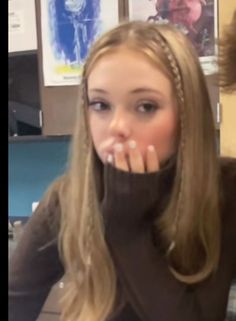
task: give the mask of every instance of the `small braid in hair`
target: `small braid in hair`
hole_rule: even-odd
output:
[[[184,101],[184,96],[182,80],[179,68],[176,60],[174,55],[171,50],[165,38],[159,33],[158,34],[159,42],[162,49],[166,55],[169,62],[171,68],[175,86],[179,103],[180,115],[180,127],[181,131],[180,148],[180,159],[182,164],[181,169],[181,177],[179,195],[178,200],[178,204],[176,212],[175,219],[173,225],[173,238],[167,250],[167,257],[172,252],[176,245],[175,241],[175,237],[177,233],[178,228],[178,224],[179,218],[181,214],[183,205],[183,183],[185,174],[183,162],[184,158],[183,157],[184,152],[186,135],[185,130],[185,122]]]

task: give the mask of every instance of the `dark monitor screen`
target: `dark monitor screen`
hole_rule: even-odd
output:
[[[22,135],[41,135],[40,110],[41,110],[40,97],[39,80],[38,65],[38,61],[37,52],[25,53],[18,53],[9,55],[8,62],[8,68],[9,72],[8,81],[8,97],[9,102],[8,106],[9,122],[9,136]]]

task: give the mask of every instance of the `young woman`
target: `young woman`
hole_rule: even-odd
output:
[[[31,321],[36,319],[51,287],[65,274],[65,293],[62,306],[62,320],[67,321],[132,321],[219,321],[224,321],[230,284],[236,273],[236,199],[236,160],[217,157],[214,122],[204,76],[193,48],[185,37],[169,25],[160,25],[144,22],[130,22],[121,25],[102,36],[92,47],[83,71],[77,120],[71,150],[70,165],[66,174],[54,183],[25,227],[25,231],[12,259],[10,269],[10,321]]]

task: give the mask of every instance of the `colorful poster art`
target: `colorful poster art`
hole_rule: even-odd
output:
[[[216,46],[215,41],[217,37],[217,5],[216,0],[129,0],[129,12],[130,20],[144,20],[157,23],[171,23],[184,33],[192,42],[198,54],[203,69],[205,74],[210,74],[216,71],[216,65],[215,61],[216,51]]]
[[[41,32],[42,42],[43,64],[44,86],[53,86],[76,85],[80,83],[81,74],[84,62],[87,56],[89,48],[94,41],[99,36],[105,31],[113,27],[119,23],[118,8],[118,2],[109,0],[41,0]]]

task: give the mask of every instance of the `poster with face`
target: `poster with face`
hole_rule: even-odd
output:
[[[91,45],[100,34],[119,23],[118,12],[118,5],[117,1],[101,0],[94,0],[90,1],[82,0],[41,0],[41,30],[43,58],[43,64],[44,86],[53,86],[74,85],[79,84],[83,65]]]
[[[170,23],[174,25],[186,35],[192,42],[197,52],[205,74],[210,74],[216,71],[215,55],[217,50],[215,41],[217,37],[217,5],[216,0],[129,0],[129,12],[130,20],[144,20],[157,23]]]

